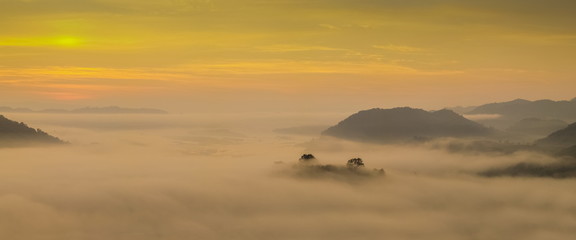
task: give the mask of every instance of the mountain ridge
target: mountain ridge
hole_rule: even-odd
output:
[[[532,101],[521,99],[516,99],[511,101],[503,102],[490,103],[478,106],[465,114],[498,114],[504,117],[511,118],[517,120],[528,118],[538,118],[568,120],[576,120],[576,98],[569,101],[563,100],[559,101],[555,101],[547,99],[544,99]]]

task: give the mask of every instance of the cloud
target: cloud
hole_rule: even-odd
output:
[[[347,52],[351,50],[344,49],[334,48],[319,46],[308,46],[286,45],[272,45],[270,46],[258,47],[258,49],[268,52],[292,52],[313,51],[342,51]]]
[[[374,48],[386,50],[391,51],[407,53],[413,53],[426,51],[426,50],[419,48],[409,46],[399,45],[387,44],[389,45],[375,45],[373,46]]]
[[[280,161],[290,164],[298,161],[302,147],[286,144],[276,139],[272,130],[293,123],[281,115],[256,118],[250,115],[203,119],[193,116],[183,121],[188,124],[169,129],[94,131],[67,127],[58,123],[65,120],[61,115],[39,116],[23,115],[40,127],[53,129],[74,143],[63,148],[0,149],[3,167],[0,171],[0,230],[1,239],[142,239],[335,239],[469,239],[568,239],[575,234],[576,221],[569,210],[575,208],[576,198],[571,190],[575,181],[525,178],[484,178],[474,174],[478,169],[541,158],[527,153],[506,156],[460,155],[417,147],[369,145],[341,142],[337,150],[315,148],[314,154],[326,164],[342,165],[350,157],[362,157],[368,168],[386,168],[386,177],[350,184],[345,181],[297,178],[277,174],[278,165],[272,162]],[[186,151],[206,149],[193,143],[173,142],[174,136],[207,136],[219,137],[245,137],[242,143],[211,145],[222,150],[217,154],[186,154]],[[76,122],[98,121],[87,116],[77,117]],[[128,120],[136,124],[146,120],[134,117]],[[111,123],[123,119],[108,119]],[[220,128],[205,128],[206,124]],[[299,137],[298,142],[309,138]]]

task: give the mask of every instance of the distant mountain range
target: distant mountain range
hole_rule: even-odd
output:
[[[492,103],[479,106],[468,112],[465,114],[497,114],[511,118],[521,119],[528,118],[540,118],[559,119],[566,120],[564,119],[576,120],[576,98],[569,101],[561,101],[543,100],[531,101],[522,99],[518,99],[508,102]]]
[[[483,176],[492,177],[504,176],[570,178],[576,177],[576,122],[569,120],[576,117],[576,99],[569,101],[558,101],[542,100],[538,101],[516,100],[509,102],[488,104],[469,110],[469,114],[495,114],[500,115],[499,120],[508,124],[505,132],[486,127],[468,119],[450,110],[427,111],[405,107],[389,109],[373,109],[362,111],[352,115],[324,131],[322,135],[357,141],[383,143],[400,143],[420,141],[441,137],[468,138],[434,142],[430,146],[451,152],[460,153],[510,154],[520,151],[526,151],[558,157],[558,162],[545,163],[522,162],[507,166],[488,169],[479,173]],[[516,135],[533,135],[530,141],[509,141],[510,137]]]
[[[467,116],[480,115],[498,115],[494,118],[480,119],[476,121],[490,126],[502,129],[508,128],[520,121],[524,119],[536,118],[544,120],[550,120],[555,119],[567,122],[572,122],[576,121],[576,98],[569,101],[564,101],[542,100],[532,101],[521,99],[505,102],[492,103],[474,107],[456,107],[452,109]]]
[[[115,106],[110,106],[108,107],[89,107],[74,109],[73,110],[57,109],[32,110],[27,108],[18,108],[4,107],[0,107],[0,113],[4,112],[5,113],[59,113],[82,114],[166,114],[169,113],[163,110],[150,108],[126,108]]]
[[[378,108],[362,111],[352,115],[335,126],[329,128],[322,133],[324,135],[353,140],[375,142],[398,142],[414,140],[424,140],[439,137],[467,137],[488,136],[494,133],[494,130],[487,128],[460,115],[450,110],[442,110],[429,112],[421,109],[415,109],[407,107],[402,108],[384,109],[378,109]]]
[[[26,124],[8,119],[2,115],[0,115],[0,147],[6,147],[27,146],[31,145],[52,144],[61,144],[65,142],[56,137],[52,136],[45,132],[39,129],[30,128]]]

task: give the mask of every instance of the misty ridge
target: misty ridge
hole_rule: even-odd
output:
[[[472,107],[462,107],[450,108],[455,111],[488,126],[503,129],[509,129],[513,131],[522,130],[527,130],[522,133],[529,135],[534,131],[540,133],[546,129],[558,130],[564,127],[562,122],[569,123],[576,122],[576,98],[570,100],[556,101],[544,99],[544,100],[531,101],[522,99],[518,99],[506,102],[493,103]],[[539,132],[537,129],[544,128]],[[493,116],[491,117],[482,117],[484,116]]]
[[[567,120],[576,120],[576,98],[571,100],[555,101],[546,99],[542,100],[531,101],[522,99],[517,99],[509,102],[493,103],[478,106],[467,112],[464,114],[499,114],[506,118],[514,119],[518,120],[529,117]]]

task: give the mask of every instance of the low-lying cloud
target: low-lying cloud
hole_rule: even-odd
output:
[[[115,131],[97,132],[90,130],[42,125],[40,120],[41,128],[51,128],[75,140],[70,146],[47,148],[24,148],[0,150],[0,238],[18,240],[43,239],[139,239],[352,239],[570,239],[576,232],[576,196],[572,191],[575,180],[567,179],[498,177],[488,178],[476,175],[481,170],[523,162],[546,163],[555,162],[554,158],[527,152],[519,152],[506,155],[450,154],[443,150],[409,146],[387,146],[352,143],[335,139],[310,142],[308,137],[294,136],[290,142],[278,137],[272,130],[286,125],[270,126],[268,133],[253,131],[258,126],[219,125],[219,131],[184,128],[177,130]],[[358,157],[363,159],[367,169],[385,168],[385,176],[357,182],[349,182],[327,178],[312,179],[283,174],[277,171],[297,163],[301,153],[312,152],[322,164],[345,165],[348,159]],[[242,138],[226,144],[183,141],[177,137],[204,136]],[[217,149],[219,154],[189,154],[190,150]]]

